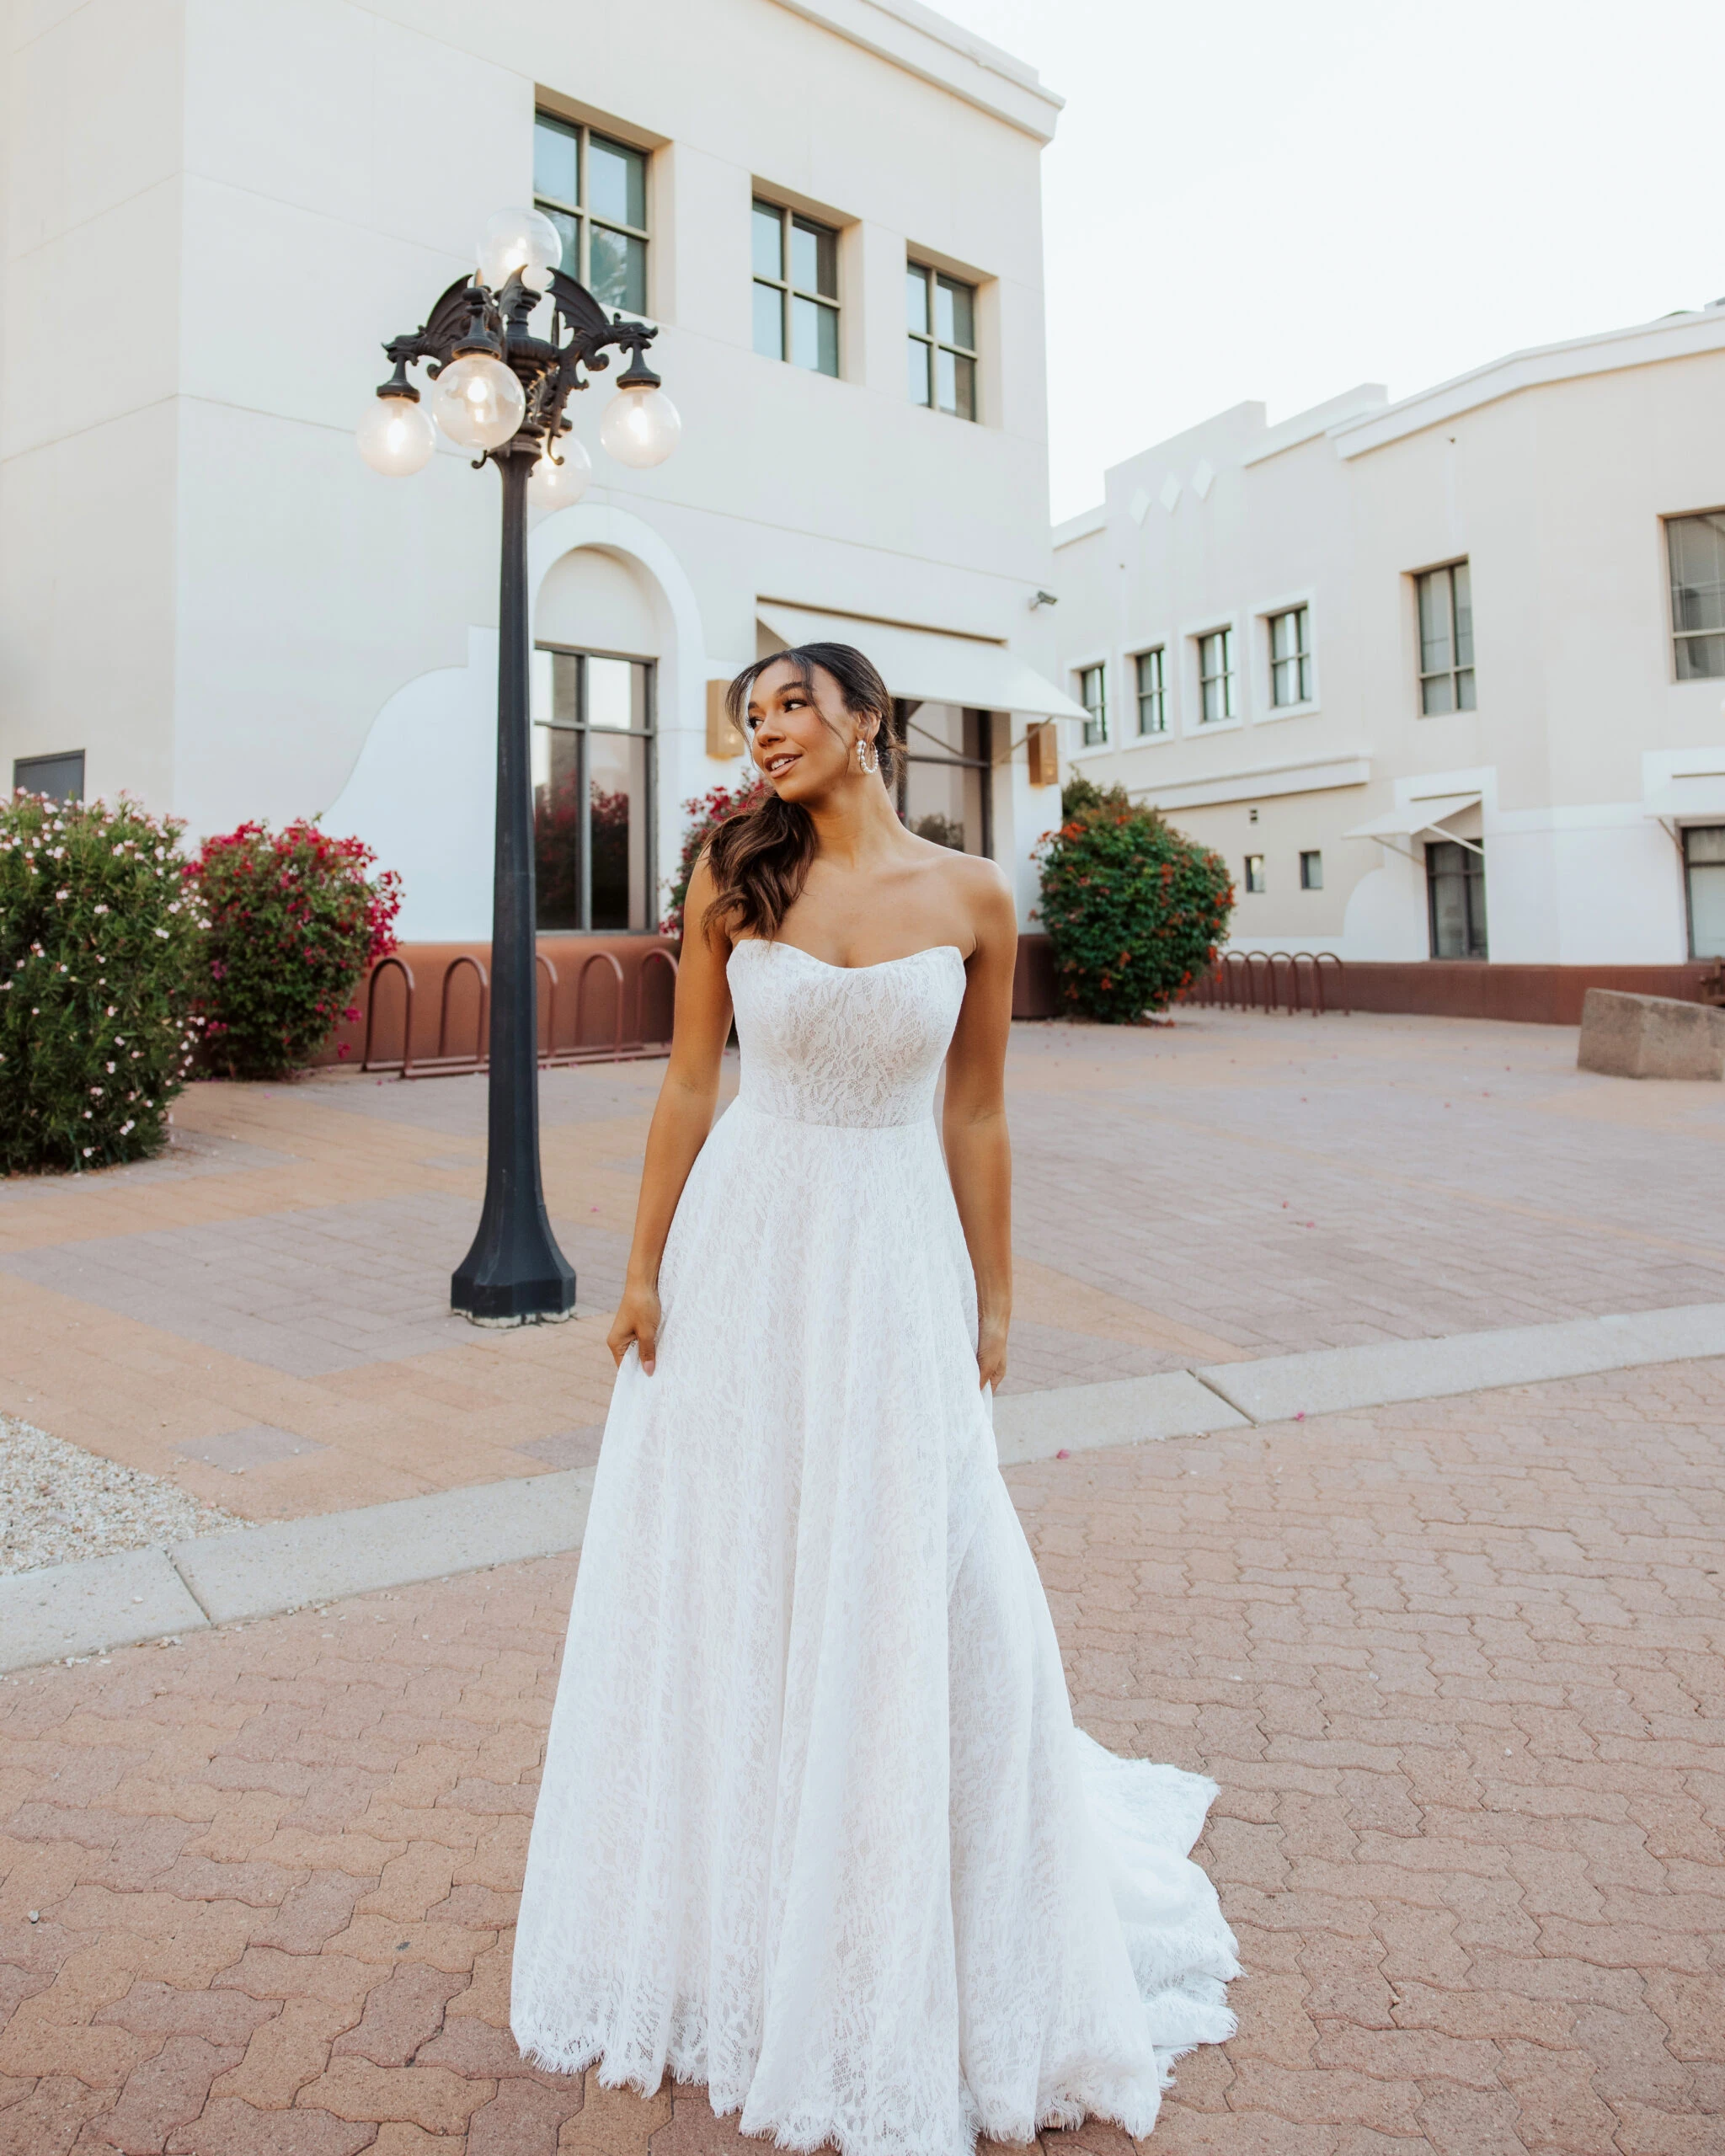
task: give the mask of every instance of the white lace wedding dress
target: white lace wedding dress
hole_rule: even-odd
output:
[[[832,2143],[846,2156],[964,2156],[978,2131],[1010,2142],[1092,2112],[1147,2133],[1172,2057],[1232,2031],[1222,1986],[1238,1967],[1214,1888],[1188,1857],[1215,1785],[1173,1768],[1118,1758],[1075,1729],[1046,1598],[996,1461],[989,1398],[976,1382],[975,1284],[931,1109],[966,982],[960,953],[947,946],[862,969],[836,969],[788,944],[740,944],[729,964],[743,1059],[740,1093],[697,1157],[666,1242],[656,1373],[624,1358],[603,1440],[526,1869],[514,1963],[512,2026],[524,2053],[565,2073],[599,2059],[606,2084],[705,2081],[713,2108],[792,2148]]]

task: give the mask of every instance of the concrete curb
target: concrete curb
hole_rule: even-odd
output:
[[[1055,1456],[1058,1453],[1134,1444],[1247,1426],[1248,1418],[1188,1371],[1182,1370],[1152,1376],[1007,1396],[994,1403],[994,1422],[999,1460],[1003,1467]]]
[[[1197,1373],[1203,1383],[1259,1425],[1310,1415],[1445,1396],[1651,1364],[1725,1355],[1725,1304],[1710,1304],[1426,1340],[1407,1341],[1205,1367]]]
[[[345,1597],[578,1549],[585,1528],[594,1473],[580,1469],[452,1490],[355,1510],[275,1524],[0,1577],[0,1672],[8,1672]],[[1078,1451],[1210,1433],[1311,1416],[1725,1354],[1725,1304],[1709,1305],[1289,1356],[1005,1397],[994,1404],[996,1444],[1003,1467]]]

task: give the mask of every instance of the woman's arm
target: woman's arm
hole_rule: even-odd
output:
[[[1004,1064],[1010,1024],[1017,934],[1015,906],[1004,876],[991,867],[978,881],[975,906],[976,946],[968,963],[968,987],[947,1060],[942,1127],[948,1169],[975,1278],[978,1301],[980,1383],[997,1387],[1005,1373],[1012,1300],[1011,1160],[1004,1096]]]
[[[731,1006],[725,968],[729,946],[724,936],[711,941],[701,926],[714,890],[704,859],[692,876],[683,910],[686,928],[677,979],[671,1054],[650,1127],[623,1294],[607,1337],[607,1344],[618,1364],[632,1341],[638,1346],[642,1371],[652,1374],[660,1312],[657,1281],[665,1243],[688,1174],[711,1129],[717,1101],[722,1054],[729,1028]]]

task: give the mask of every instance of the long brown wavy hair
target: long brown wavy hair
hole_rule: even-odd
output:
[[[705,856],[716,893],[703,917],[702,931],[772,938],[803,889],[816,849],[814,822],[803,805],[783,801],[769,790],[761,803],[722,824],[708,845]],[[894,701],[877,669],[862,652],[849,645],[817,641],[773,654],[745,669],[728,686],[725,702],[731,719],[746,734],[747,697],[758,678],[772,666],[789,664],[814,702],[813,669],[819,668],[836,683],[847,710],[857,718],[879,717],[879,727],[874,739],[882,782],[895,785],[899,745]]]

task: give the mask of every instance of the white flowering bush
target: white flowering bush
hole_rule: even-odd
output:
[[[21,792],[0,806],[0,1164],[5,1170],[82,1169],[146,1156],[165,1143],[168,1104],[185,1082],[199,1037],[193,1010],[206,920],[179,848],[179,824],[151,817],[124,797],[118,804],[60,803]]]

